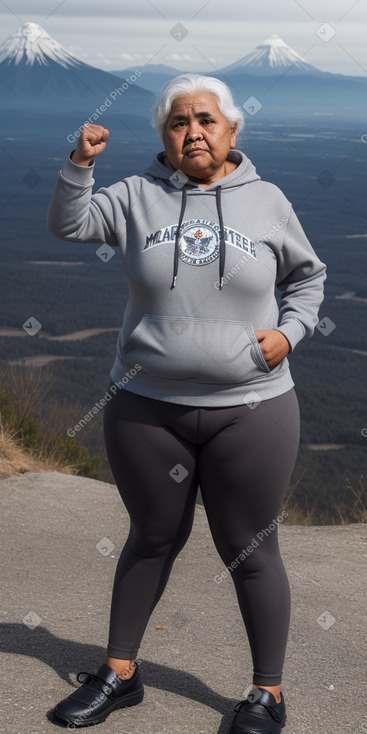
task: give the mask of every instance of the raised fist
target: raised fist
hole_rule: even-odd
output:
[[[78,141],[77,147],[73,154],[72,158],[73,162],[79,165],[87,166],[93,159],[104,151],[109,137],[109,131],[103,126],[86,123],[82,129]]]

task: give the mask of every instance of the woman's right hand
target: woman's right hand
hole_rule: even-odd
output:
[[[78,141],[77,147],[72,156],[72,160],[75,164],[83,166],[88,166],[91,161],[105,150],[109,134],[108,129],[98,125],[86,123],[82,129]]]

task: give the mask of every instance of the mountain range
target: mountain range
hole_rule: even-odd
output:
[[[138,77],[133,78],[130,71],[131,79],[123,83],[119,77],[84,63],[71,54],[36,23],[27,22],[0,46],[0,95],[2,108],[8,109],[31,108],[35,111],[51,111],[60,109],[69,112],[75,109],[84,110],[91,106],[100,106],[107,101],[106,108],[115,107],[116,112],[125,112],[137,115],[146,115],[153,96],[151,92],[140,87],[135,82]]]
[[[123,113],[145,117],[150,116],[154,96],[169,79],[183,72],[164,65],[144,65],[110,73],[84,63],[71,54],[36,23],[27,22],[0,46],[0,98],[3,109],[36,109],[40,111],[85,111],[93,106],[104,107],[109,113]],[[236,62],[211,73],[228,84],[237,103],[243,106],[247,115],[274,115],[278,117],[309,118],[326,115],[358,120],[364,119],[367,111],[366,78],[341,75],[323,71],[308,63],[279,37],[274,35]]]

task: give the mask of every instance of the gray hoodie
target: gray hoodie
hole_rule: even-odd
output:
[[[190,405],[219,407],[258,402],[284,393],[294,386],[286,357],[273,369],[268,368],[253,330],[277,329],[285,335],[292,350],[302,338],[311,336],[318,321],[318,309],[323,298],[323,284],[326,269],[313,250],[288,200],[275,185],[261,180],[250,160],[240,150],[230,150],[228,159],[238,164],[234,171],[203,189],[180,172],[174,172],[163,164],[163,152],[159,153],[143,175],[134,175],[92,194],[94,164],[87,167],[78,166],[68,158],[60,172],[48,213],[48,229],[54,236],[67,241],[99,243],[120,247],[129,290],[129,297],[117,343],[116,357],[110,374],[113,381],[131,392],[161,400]],[[276,286],[281,294],[279,310],[275,296]]]

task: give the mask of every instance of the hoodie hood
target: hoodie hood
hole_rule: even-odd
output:
[[[173,171],[164,164],[165,151],[160,151],[145,172],[145,176],[162,180],[175,190],[181,189],[182,193],[180,212],[175,238],[173,274],[171,289],[176,286],[179,261],[179,243],[188,194],[193,190],[198,191],[205,196],[215,194],[220,231],[219,258],[219,290],[223,289],[226,251],[221,196],[222,189],[233,189],[261,179],[255,167],[242,151],[235,149],[230,149],[226,160],[236,163],[238,167],[227,175],[211,184],[203,189],[195,182],[190,180],[182,171]]]
[[[237,168],[229,174],[222,178],[214,182],[204,189],[202,189],[202,193],[213,192],[218,185],[223,189],[231,188],[255,181],[260,179],[255,167],[242,151],[235,149],[230,149],[226,160],[233,162],[237,164]],[[144,175],[163,180],[169,185],[176,189],[182,186],[182,180],[184,180],[184,175],[181,171],[181,182],[175,181],[175,172],[164,164],[165,151],[160,151],[145,172]],[[185,177],[187,188],[200,188],[197,183]],[[180,182],[180,186],[176,185]]]

